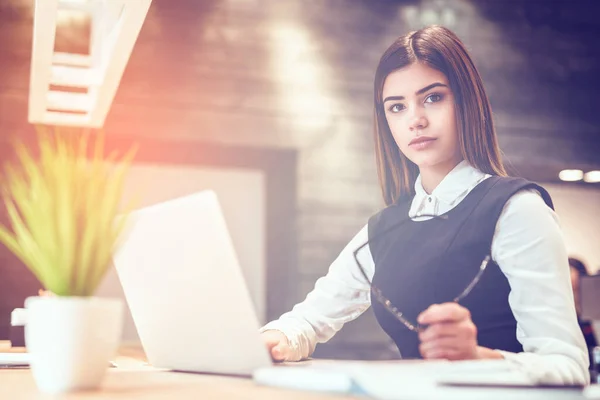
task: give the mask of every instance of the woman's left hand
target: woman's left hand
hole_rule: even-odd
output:
[[[456,303],[445,303],[441,304],[435,304],[431,306],[419,315],[418,320],[418,324],[428,326],[419,333],[419,338],[421,342],[419,349],[421,354],[424,359],[437,359],[460,360],[476,359],[480,358],[478,349],[477,336],[477,329],[471,319],[471,315],[468,309]]]

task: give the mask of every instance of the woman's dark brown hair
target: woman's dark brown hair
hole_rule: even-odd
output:
[[[381,58],[376,72],[374,84],[375,107],[374,126],[375,145],[379,179],[386,205],[394,204],[399,200],[414,195],[414,183],[419,172],[418,167],[402,154],[395,142],[386,119],[382,101],[383,86],[388,75],[392,72],[417,62],[442,72],[448,79],[455,101],[457,128],[462,156],[472,165],[485,173],[502,176],[506,175],[501,158],[492,117],[491,107],[480,76],[464,45],[452,31],[440,26],[431,26],[407,34],[397,39],[386,51]]]

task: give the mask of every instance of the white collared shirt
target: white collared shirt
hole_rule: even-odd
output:
[[[547,206],[536,190],[524,190],[512,196],[506,204],[498,220],[492,242],[491,255],[507,278],[511,289],[508,300],[517,323],[516,336],[525,351],[520,353],[501,352],[505,359],[512,361],[533,378],[547,383],[562,384],[580,384],[589,382],[589,362],[586,345],[576,317],[566,248],[555,212]],[[368,240],[368,228],[366,224],[341,252],[331,265],[327,274],[319,279],[304,301],[294,306],[292,310],[264,326],[261,330],[277,329],[288,337],[293,350],[290,360],[300,360],[311,355],[317,343],[326,342],[347,322],[355,319],[371,305],[369,287],[357,268],[352,252]],[[408,215],[418,221],[421,214],[439,214],[446,213],[460,203],[475,186],[490,177],[463,161],[455,167],[429,195],[424,190],[419,176],[414,184],[416,193]],[[370,278],[374,275],[374,262],[367,246],[360,254],[361,262]]]

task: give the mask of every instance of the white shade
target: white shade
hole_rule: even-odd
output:
[[[594,170],[588,172],[584,174],[583,179],[585,182],[590,183],[596,183],[600,182],[600,170]]]
[[[28,122],[35,124],[102,127],[115,95],[125,68],[146,16],[152,0],[35,0],[28,111]],[[89,45],[89,55],[61,52],[55,52],[55,39],[58,26],[66,27],[72,18],[92,21]],[[50,89],[51,85],[72,88],[85,88],[88,92],[82,93],[56,88]]]
[[[566,169],[559,172],[559,179],[563,181],[578,181],[583,179],[583,172],[582,170],[574,169]]]

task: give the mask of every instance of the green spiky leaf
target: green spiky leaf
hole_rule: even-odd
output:
[[[116,153],[104,158],[104,137],[99,133],[90,150],[88,133],[78,134],[56,130],[52,131],[38,129],[39,155],[35,155],[22,143],[14,143],[18,165],[7,165],[5,169],[5,180],[2,192],[9,219],[9,226],[0,226],[0,241],[25,264],[47,289],[61,296],[92,296],[109,268],[112,256],[125,226],[127,213],[120,213],[119,207],[123,194],[124,180],[138,148],[133,148],[120,158]]]

